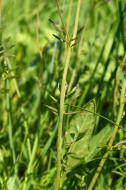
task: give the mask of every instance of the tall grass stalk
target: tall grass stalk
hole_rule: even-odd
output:
[[[69,41],[70,39],[67,28],[66,28],[62,15],[60,8],[59,2],[60,1],[56,0],[57,7],[59,16],[60,16],[60,19],[62,23],[63,27],[64,28],[67,40]]]
[[[59,188],[60,180],[61,164],[61,157],[62,141],[62,130],[63,122],[64,108],[65,92],[65,90],[66,78],[69,64],[71,55],[71,48],[69,45],[68,48],[66,60],[63,74],[61,88],[60,103],[60,107],[59,120],[58,135],[57,151],[57,175],[55,185],[55,190],[58,190]]]
[[[108,144],[108,150],[104,155],[101,161],[100,162],[98,167],[89,185],[88,190],[92,190],[100,173],[108,156],[109,156],[110,150],[111,152],[113,142],[117,133],[119,125],[121,121],[124,109],[124,100],[126,89],[126,75],[125,73],[124,79],[122,84],[122,88],[120,96],[120,105],[117,118],[116,124],[113,130],[113,132]],[[121,64],[125,63],[126,57],[126,53],[123,60],[123,63]]]
[[[78,29],[79,17],[81,4],[81,0],[78,0],[77,4],[77,8],[76,13],[75,22],[74,26],[73,35],[72,39],[76,39],[77,31]],[[71,45],[75,42],[73,41]]]
[[[55,185],[54,189],[57,190],[59,189],[60,183],[61,166],[61,158],[62,142],[62,131],[63,123],[64,109],[65,93],[65,87],[67,74],[70,61],[71,53],[72,47],[71,49],[71,44],[69,45],[67,45],[67,51],[66,60],[65,62],[63,74],[61,88],[60,103],[59,120],[58,135],[57,152],[57,174],[56,178]],[[78,0],[77,5],[76,15],[74,28],[73,35],[73,39],[75,39],[77,34],[78,25],[79,19],[79,14],[80,10],[81,0]],[[66,36],[68,43],[70,40],[70,39],[67,28],[66,27],[63,19],[62,16],[58,0],[56,0],[58,11],[59,15],[65,31]]]
[[[66,25],[66,30],[69,32],[70,21],[71,17],[72,10],[73,0],[70,0],[69,5],[67,16]],[[67,44],[65,43],[64,57],[66,57],[67,53]]]
[[[70,0],[68,11],[67,18],[66,27],[69,32],[69,28],[71,17],[72,8],[73,0]]]
[[[76,75],[76,69],[79,59],[80,53],[81,55],[81,50],[84,38],[84,34],[86,30],[89,20],[89,15],[84,25],[82,33],[80,39],[78,47],[76,60],[72,74],[70,82],[68,86],[67,94],[68,93],[69,94],[71,90],[72,86],[73,83]]]

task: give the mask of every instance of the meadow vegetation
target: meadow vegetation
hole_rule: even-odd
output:
[[[126,0],[59,0],[49,1],[37,0],[8,0],[4,1],[0,0],[0,90],[0,190],[94,190],[126,190],[126,117],[125,112],[126,108],[125,104],[126,98]]]

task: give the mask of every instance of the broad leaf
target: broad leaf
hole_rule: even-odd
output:
[[[110,137],[112,132],[112,128],[109,126],[104,127],[98,134],[97,134],[92,137],[89,145],[89,152],[85,159],[86,162],[92,161],[90,160],[93,159],[96,155],[101,149],[102,147],[103,149],[104,144],[105,146],[108,141]]]
[[[65,143],[67,147],[68,145],[67,159],[66,163],[67,167],[66,166],[67,170],[70,170],[80,164],[84,159],[87,154],[88,156],[89,148],[89,144],[92,134],[95,124],[95,100],[92,100],[83,108],[86,109],[82,112],[73,116],[72,120],[71,120],[69,128],[66,130],[65,137]],[[88,111],[85,111],[86,110]]]

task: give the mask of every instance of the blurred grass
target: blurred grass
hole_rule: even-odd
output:
[[[37,1],[24,0],[23,4],[21,0],[2,1],[2,18],[1,22],[2,34],[2,44],[8,36],[12,36],[10,40],[4,44],[4,48],[16,43],[14,48],[9,50],[6,54],[15,54],[15,58],[6,58],[8,69],[6,72],[1,63],[0,70],[0,114],[1,112],[0,122],[0,189],[4,189],[15,190],[20,189],[26,190],[31,189],[35,190],[44,189],[52,189],[56,174],[56,138],[58,117],[54,114],[45,105],[49,105],[59,110],[59,101],[61,78],[62,78],[64,51],[64,44],[56,39],[52,34],[58,34],[54,27],[49,21],[49,17],[62,28],[58,14],[55,1],[40,1],[39,30],[39,42],[43,52],[44,74],[42,71],[42,66],[36,42],[36,23]],[[119,68],[126,51],[126,3],[122,0],[112,0],[108,2],[98,0],[90,15],[89,21],[84,36],[84,40],[76,71],[77,69],[72,88],[77,87],[76,92],[81,95],[76,98],[75,92],[66,98],[66,103],[78,106],[82,106],[90,100],[96,97],[97,112],[107,117],[113,121],[116,121],[119,104],[119,95],[121,86],[125,73],[125,65],[122,71],[115,96],[116,103],[114,99],[114,91]],[[124,190],[126,187],[126,169],[125,158],[126,154],[124,142],[120,146],[113,148],[109,157],[99,177],[94,189],[96,190],[100,189],[107,190],[111,189]],[[62,189],[86,189],[101,158],[106,149],[104,148],[89,163],[85,163],[67,176],[67,181]],[[79,23],[79,28],[83,27],[89,14],[91,4],[93,1],[82,1]],[[114,144],[125,141],[126,135],[126,117],[125,112],[121,122],[118,133],[115,139]],[[73,47],[67,79],[67,84],[69,84],[72,74],[74,66],[78,45]],[[113,127],[109,122],[98,117],[97,118],[96,126],[94,131],[94,135],[106,126]],[[69,5],[69,0],[62,0],[60,3],[64,20],[67,20],[67,13]],[[77,1],[73,0],[73,4],[70,23],[69,33],[71,37],[74,23],[76,4]],[[71,116],[65,117],[63,134],[69,123]],[[50,98],[50,94],[58,100],[57,104]],[[66,111],[71,112],[76,108],[66,107]],[[80,38],[80,34],[78,34],[77,42]],[[15,74],[16,78],[10,79]],[[9,79],[5,80],[7,76]]]

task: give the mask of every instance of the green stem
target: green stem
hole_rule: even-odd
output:
[[[63,123],[64,107],[65,93],[65,89],[66,79],[68,68],[70,60],[71,52],[71,47],[68,46],[67,57],[66,56],[66,61],[63,74],[61,89],[60,102],[60,110],[59,121],[58,136],[57,151],[57,175],[56,177],[55,188],[53,189],[58,190],[60,182],[60,178],[61,164],[61,156],[62,140],[62,127]]]
[[[81,3],[81,0],[78,0],[76,14],[75,21],[73,33],[72,39],[76,39],[77,32],[78,28],[79,18]],[[74,41],[73,42],[74,44]],[[71,43],[71,45],[72,45],[72,44]]]
[[[121,93],[120,100],[120,105],[117,119],[115,127],[114,127],[112,135],[108,144],[108,150],[104,155],[101,161],[100,162],[98,167],[92,179],[90,184],[89,185],[88,190],[92,190],[100,173],[107,158],[111,150],[113,142],[115,138],[116,134],[118,130],[119,125],[121,121],[122,116],[124,108],[124,98],[126,87],[126,75],[123,81]]]
[[[57,152],[57,174],[56,178],[55,185],[54,189],[57,190],[59,189],[60,183],[61,164],[61,158],[62,142],[62,129],[63,123],[64,109],[65,93],[65,88],[67,73],[70,60],[71,54],[71,44],[67,46],[67,52],[65,64],[64,69],[62,80],[61,88],[60,103],[60,107],[59,120],[58,135]],[[81,1],[82,0],[78,0],[76,14],[74,28],[73,34],[73,38],[76,38],[78,26],[79,16]],[[70,38],[66,27],[63,20],[59,4],[58,0],[56,0],[58,11],[60,18],[64,28],[67,40],[70,41]]]
[[[83,30],[80,38],[77,52],[75,63],[71,78],[70,82],[68,86],[67,94],[69,94],[71,90],[73,83],[75,79],[77,69],[78,61],[79,63],[79,58],[80,56],[83,43],[85,31],[86,31],[89,20],[90,14],[89,14],[88,18],[87,18],[85,23],[84,24]]]
[[[64,28],[67,39],[69,42],[70,39],[67,28],[66,27],[63,19],[62,16],[60,8],[59,2],[60,1],[56,0],[58,11],[60,18],[61,21]]]
[[[71,16],[72,8],[73,0],[70,0],[69,5],[67,17],[67,21],[66,26],[67,31],[69,31],[69,28]]]

